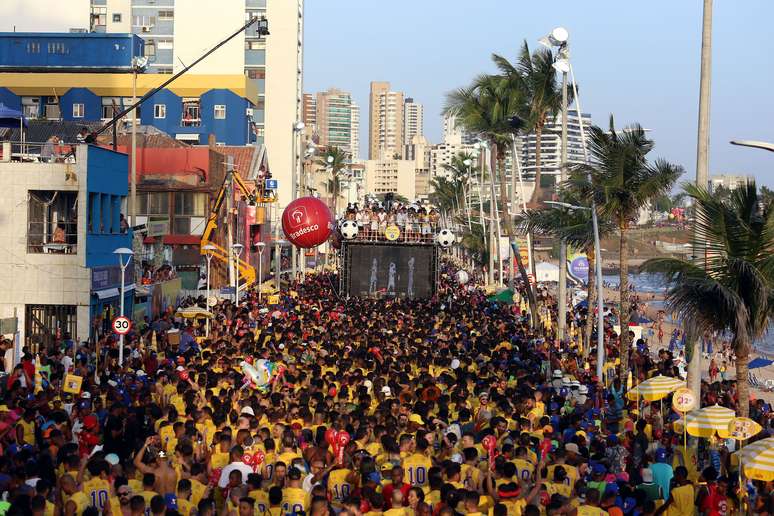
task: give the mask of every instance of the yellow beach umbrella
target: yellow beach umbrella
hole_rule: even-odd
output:
[[[213,316],[212,312],[199,307],[189,307],[187,308],[182,308],[177,311],[176,315],[180,317],[192,319],[197,319],[212,318]]]
[[[659,375],[642,382],[627,392],[627,397],[632,400],[636,400],[641,398],[647,401],[656,401],[661,399],[680,388],[686,387],[686,383],[681,379]]]
[[[689,413],[686,418],[687,422],[687,432],[693,436],[707,438],[717,435],[722,438],[730,438],[729,424],[735,416],[735,411],[716,404],[712,406],[703,408]],[[675,430],[682,432],[684,421],[681,419],[674,422]]]
[[[744,447],[740,452],[745,476],[751,479],[765,481],[765,482],[774,481],[774,437],[769,437],[752,443]]]

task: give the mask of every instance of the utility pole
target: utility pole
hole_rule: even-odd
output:
[[[558,302],[557,319],[557,336],[560,342],[565,339],[566,327],[567,283],[567,242],[563,237],[560,242]],[[567,71],[563,71],[562,76],[562,114],[560,172],[560,181],[563,182],[567,180],[567,156],[568,134],[568,75]],[[559,53],[566,52],[566,42]]]
[[[229,285],[236,291],[236,279],[234,259],[233,242],[233,223],[234,219],[233,214],[233,156],[227,156],[227,178],[226,201],[227,239],[228,265],[228,269]]]
[[[713,0],[703,0],[703,18],[700,77],[700,91],[698,120],[697,145],[696,186],[705,190],[708,186],[708,173],[710,122],[712,35],[712,18]],[[690,355],[687,371],[687,386],[699,400],[701,385],[701,355],[697,341],[700,336],[693,336],[692,342],[687,342],[687,346],[693,346],[693,351]],[[706,255],[705,243],[700,239],[700,235],[695,231],[693,252],[695,259]],[[693,216],[698,218],[698,213]]]

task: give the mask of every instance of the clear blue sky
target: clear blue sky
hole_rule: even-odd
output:
[[[425,106],[425,133],[432,142],[439,141],[441,133],[440,111],[447,91],[466,84],[478,73],[494,71],[490,59],[492,51],[514,58],[524,38],[534,48],[538,39],[560,24],[570,31],[572,55],[583,111],[591,113],[596,124],[605,125],[611,112],[619,125],[636,121],[648,129],[657,146],[652,153],[685,166],[688,180],[695,175],[696,140],[702,0],[652,0],[648,2],[613,0],[556,0],[552,2],[528,2],[520,0],[391,0],[306,0],[305,23],[305,91],[312,92],[335,86],[352,92],[361,109],[361,157],[367,156],[368,90],[371,80],[387,80]],[[729,145],[729,140],[738,138],[774,141],[774,102],[769,92],[774,81],[769,27],[774,17],[774,0],[715,1],[710,173],[742,173],[755,175],[762,184],[774,185],[774,153]]]

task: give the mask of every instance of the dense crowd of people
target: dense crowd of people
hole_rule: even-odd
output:
[[[725,440],[698,440],[698,453],[685,453],[668,397],[663,403],[634,402],[626,397],[626,374],[617,368],[616,334],[605,327],[608,349],[603,378],[596,378],[593,349],[587,359],[578,346],[556,342],[551,329],[532,329],[518,304],[493,301],[477,286],[458,284],[450,265],[445,265],[436,296],[422,300],[341,299],[332,288],[336,279],[322,273],[289,285],[274,306],[250,290],[239,304],[219,302],[210,321],[177,319],[169,312],[128,336],[124,366],[118,364],[117,338],[107,335],[91,346],[65,339],[35,356],[28,350],[5,380],[0,408],[0,513],[11,515],[222,515],[235,516],[326,515],[413,516],[494,515],[721,515],[741,513],[744,504],[752,514],[774,515],[773,485],[749,480],[740,489],[733,446]],[[629,362],[638,380],[659,373],[675,377],[674,357],[667,348],[652,354],[645,341],[636,342]],[[703,403],[739,404],[733,381],[705,385]],[[774,435],[770,406],[759,401],[751,405],[751,415],[765,427],[760,437]]]

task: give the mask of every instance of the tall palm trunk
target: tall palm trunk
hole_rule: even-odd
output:
[[[736,378],[738,402],[737,411],[737,416],[744,417],[749,417],[749,380],[748,376],[749,372],[748,366],[750,349],[750,339],[748,335],[744,334],[740,334],[735,336],[733,344],[736,357]]]
[[[584,339],[583,358],[586,359],[590,352],[593,327],[595,321],[594,312],[594,306],[596,302],[596,278],[593,272],[595,269],[595,255],[594,246],[591,246],[585,250],[589,266],[589,271],[587,285],[587,307],[588,313],[586,323],[584,330]]]
[[[538,202],[542,199],[541,182],[542,168],[542,155],[541,148],[543,124],[542,122],[535,125],[535,140],[536,144],[535,149],[535,184],[530,201],[530,204],[534,204]]]
[[[497,156],[497,164],[499,164],[499,172],[500,190],[499,194],[500,200],[501,221],[505,223],[505,230],[517,261],[517,266],[524,282],[525,281],[533,328],[538,320],[537,315],[537,306],[536,297],[531,284],[526,270],[523,264],[520,256],[513,244],[515,235],[513,221],[508,210],[507,183],[505,171],[505,160],[504,154],[500,154],[497,144],[493,144],[493,156]],[[495,164],[493,159],[493,166]]]
[[[628,282],[628,256],[627,237],[628,223],[622,220],[619,224],[620,239],[619,244],[619,266],[620,272],[619,293],[620,297],[619,306],[620,338],[620,347],[621,375],[625,376],[628,370],[629,352],[630,347],[629,338],[629,331],[628,327],[630,318],[629,305]]]

